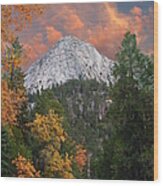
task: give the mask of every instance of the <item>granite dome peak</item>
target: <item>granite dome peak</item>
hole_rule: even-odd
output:
[[[111,73],[114,62],[101,54],[97,50],[94,46],[87,42],[83,41],[78,38],[74,36],[65,36],[53,45],[45,55],[40,59],[39,59],[29,67],[25,74],[25,81],[24,85],[29,93],[34,93],[42,89],[46,89],[51,88],[54,86],[62,84],[68,81],[68,80],[77,79],[81,78],[85,80],[88,79],[95,79],[99,82],[104,82],[108,85],[110,80],[112,80],[112,76]]]

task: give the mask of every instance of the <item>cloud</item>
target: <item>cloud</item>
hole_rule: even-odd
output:
[[[129,30],[130,20],[128,16],[122,13],[119,13],[115,4],[110,4],[106,3],[104,4],[103,5],[103,10],[105,11],[101,12],[101,13],[105,15],[105,18],[103,18],[104,25],[98,25],[94,28],[89,31],[89,42],[90,42],[98,48],[102,53],[106,55],[110,58],[114,59],[115,58],[115,54],[118,50],[120,46],[122,40],[125,33]]]
[[[151,51],[153,44],[152,40],[153,36],[153,7],[149,8],[149,10],[145,12],[139,7],[135,6],[127,11],[123,11],[123,12],[118,9],[117,3],[95,3],[93,4],[89,3],[87,4],[65,4],[47,5],[45,13],[41,17],[36,17],[33,21],[32,27],[27,29],[22,36],[22,40],[25,45],[26,50],[28,50],[29,58],[33,61],[40,57],[43,54],[59,39],[64,36],[69,35],[74,35],[78,37],[82,40],[92,43],[99,51],[105,55],[110,58],[115,59],[115,54],[119,49],[124,35],[128,30],[136,34],[139,47],[145,51]]]
[[[113,26],[115,30],[116,29],[120,32],[123,30],[129,29],[128,28],[129,26],[129,17],[126,15],[122,13],[118,12],[118,10],[115,4],[113,6],[111,3],[111,5],[107,3],[104,4],[104,5],[106,9],[106,12],[108,20],[109,26]],[[122,30],[118,30],[119,29],[121,28]]]
[[[34,36],[33,36],[28,43],[24,43],[23,46],[23,48],[27,57],[27,59],[25,61],[26,64],[23,63],[23,65],[24,69],[25,69],[31,65],[29,64],[31,64],[37,59],[41,56],[48,50],[48,46],[43,42],[43,37],[42,33],[38,33]]]
[[[142,9],[138,7],[134,7],[127,13],[123,13],[119,11],[116,5],[116,4],[111,3],[111,4],[106,3],[102,5],[104,6],[102,14],[105,15],[105,19],[104,16],[102,21],[106,23],[103,25],[97,24],[97,26],[93,27],[93,29],[90,28],[89,33],[89,42],[90,42],[96,46],[99,50],[110,58],[115,58],[115,54],[116,54],[120,47],[121,42],[126,32],[129,31],[136,34],[138,46],[145,51],[148,51],[144,48],[149,48],[149,44],[153,43],[148,41],[153,37],[152,33],[148,33],[147,30],[153,30],[153,24],[151,20],[152,20],[153,14],[150,12],[151,10],[148,11],[148,14],[144,15]]]
[[[68,5],[65,5],[61,6],[59,10],[57,12],[52,18],[53,24],[54,24],[59,27],[62,28],[63,31],[66,31],[70,33],[83,28],[84,26],[84,24],[80,18],[77,14],[76,10],[72,7]]]
[[[70,16],[69,14],[68,21],[65,25],[64,24],[65,29],[72,31],[79,29],[81,29],[84,25],[82,21],[81,21],[77,15],[73,14],[71,14]]]
[[[52,26],[48,26],[46,27],[46,31],[48,42],[48,43],[52,44],[58,40],[62,37],[62,34],[58,31]]]
[[[142,15],[142,11],[141,8],[140,8],[136,6],[133,8],[132,8],[130,12],[134,15],[141,16]]]

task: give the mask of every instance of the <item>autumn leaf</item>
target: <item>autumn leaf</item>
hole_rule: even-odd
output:
[[[9,89],[8,84],[6,80],[2,80],[2,114],[1,112],[2,118],[2,126],[4,126],[8,124],[12,125],[16,125],[17,123],[17,116],[20,114],[21,110],[21,105],[26,101],[26,97],[24,95],[24,91],[20,89],[17,90],[17,92],[12,91],[14,90]]]
[[[24,157],[20,155],[18,155],[18,157],[14,160],[11,162],[16,166],[17,172],[17,176],[20,177],[27,178],[31,178],[40,177],[40,171],[36,171],[35,167],[34,167],[32,162]]]
[[[1,8],[1,29],[2,39],[2,43],[12,43],[16,36],[15,37],[16,32],[20,32],[30,24],[32,23],[32,21],[33,17],[37,16],[43,13],[44,9],[42,5],[3,5]]]
[[[36,116],[35,120],[31,123],[27,124],[28,127],[30,127],[31,131],[35,137],[39,139],[41,143],[42,142],[49,142],[53,140],[57,144],[59,144],[65,140],[66,136],[66,134],[63,129],[61,124],[62,120],[57,114],[55,114],[53,110],[50,110],[48,114],[46,115],[35,114],[37,115]]]
[[[77,145],[76,148],[77,149],[75,159],[77,163],[79,170],[82,172],[86,164],[87,160],[87,152],[85,148],[81,145]]]

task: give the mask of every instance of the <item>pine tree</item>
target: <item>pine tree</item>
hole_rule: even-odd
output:
[[[103,160],[99,163],[103,165],[101,172],[99,176],[106,179],[123,179],[146,180],[153,180],[153,127],[154,123],[153,114],[153,60],[149,57],[141,52],[138,48],[136,42],[136,36],[128,32],[122,42],[122,46],[120,51],[117,55],[117,62],[114,67],[113,72],[115,83],[111,87],[109,93],[111,97],[112,101],[108,113],[108,125],[112,125],[114,129],[110,138],[105,141],[103,156]]]

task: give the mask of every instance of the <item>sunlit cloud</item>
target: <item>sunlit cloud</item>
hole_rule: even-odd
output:
[[[29,65],[41,56],[59,39],[67,35],[74,35],[78,37],[82,40],[89,42],[95,46],[100,52],[108,57],[108,58],[115,59],[115,53],[119,50],[121,42],[126,32],[129,31],[136,34],[137,38],[138,46],[146,52],[152,52],[153,46],[153,7],[150,8],[144,13],[143,9],[137,6],[134,6],[126,12],[120,11],[118,8],[117,3],[96,3],[92,4],[91,3],[87,4],[69,4],[51,5],[47,5],[45,13],[42,16],[34,18],[32,27],[25,30],[21,35],[21,39],[24,45],[25,50],[28,52],[30,61]]]
[[[47,26],[46,28],[46,32],[48,41],[48,43],[52,44],[51,43],[53,44],[54,43],[62,37],[62,34],[58,31],[52,26]]]

